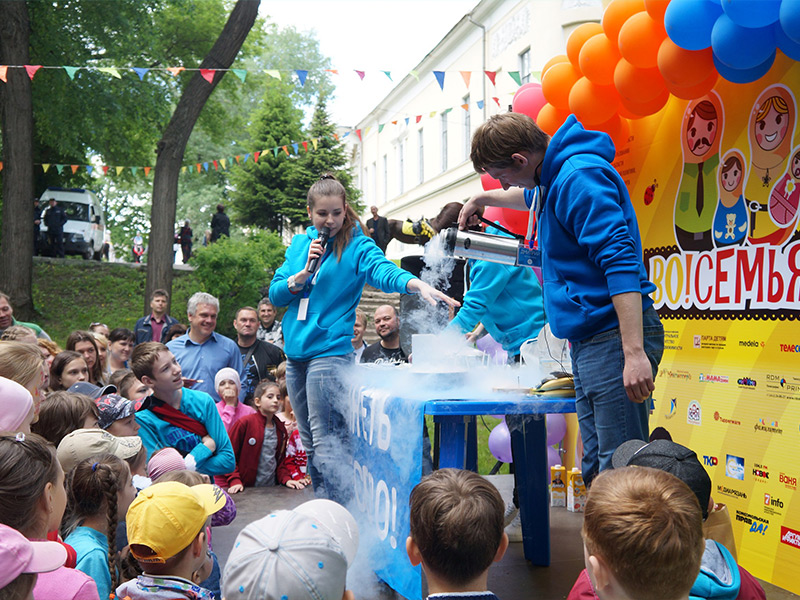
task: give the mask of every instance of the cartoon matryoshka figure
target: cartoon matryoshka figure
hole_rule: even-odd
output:
[[[713,234],[715,247],[721,247],[735,244],[743,245],[748,229],[748,212],[743,193],[744,181],[744,173],[743,169],[744,157],[740,150],[729,150],[724,156],[719,172],[719,200],[714,218]]]
[[[793,93],[784,85],[776,84],[765,88],[754,105],[748,128],[751,154],[751,160],[745,191],[745,196],[751,211],[749,239],[750,244],[782,245],[794,232],[794,227],[787,225],[793,222],[797,207],[785,206],[770,201],[770,190],[773,186],[775,178],[784,172],[791,148],[795,129],[797,108]],[[774,206],[776,214],[771,214]]]
[[[790,233],[794,231],[798,218],[798,208],[800,204],[800,145],[794,148],[792,157],[788,164],[785,174],[775,182],[770,195],[769,206],[769,212],[772,219],[780,227],[788,229]]]

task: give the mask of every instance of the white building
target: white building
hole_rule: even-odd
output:
[[[474,129],[491,115],[508,110],[519,84],[538,80],[538,71],[554,56],[565,53],[566,41],[573,29],[584,22],[600,22],[604,3],[600,0],[483,0],[457,22],[450,31],[429,53],[356,127],[362,141],[355,146],[353,167],[367,207],[377,205],[382,216],[401,220],[435,217],[446,202],[463,202],[482,188],[469,160],[470,140]],[[392,258],[417,253],[419,249],[393,241],[386,253]],[[358,143],[358,135],[351,135],[350,139]]]

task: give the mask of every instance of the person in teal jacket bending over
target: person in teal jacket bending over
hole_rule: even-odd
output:
[[[310,187],[307,197],[307,211],[312,224],[305,233],[295,236],[286,251],[284,263],[276,272],[270,284],[269,297],[274,306],[288,306],[282,323],[287,361],[286,380],[302,443],[307,453],[309,474],[317,497],[327,497],[345,505],[352,492],[352,462],[347,441],[346,408],[346,385],[342,375],[352,364],[352,337],[355,314],[365,283],[387,292],[418,293],[431,304],[441,301],[455,307],[459,303],[390,262],[365,231],[357,216],[347,203],[345,189],[333,175],[325,174]],[[320,231],[329,230],[327,244],[320,239]]]
[[[582,474],[588,485],[599,471],[610,467],[613,451],[628,439],[649,439],[648,418],[655,376],[664,349],[664,331],[650,295],[657,288],[647,278],[637,220],[625,183],[611,164],[616,152],[608,134],[586,130],[571,114],[551,139],[529,117],[515,112],[493,115],[474,132],[471,157],[475,170],[499,180],[503,189],[480,193],[466,202],[459,216],[459,227],[465,227],[478,220],[474,214],[487,204],[522,210],[536,204],[539,246],[542,251],[542,268],[545,311],[554,336],[569,340],[576,393],[576,407],[584,450]]]

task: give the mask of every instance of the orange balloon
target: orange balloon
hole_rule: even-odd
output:
[[[549,68],[542,78],[542,90],[549,103],[562,110],[569,110],[569,93],[573,85],[581,76],[580,72],[570,62],[556,64]]]
[[[673,95],[679,98],[689,100],[695,99],[705,95],[714,87],[719,77],[719,73],[714,69],[705,80],[692,86],[676,86],[666,81],[668,91]]]
[[[617,153],[627,145],[630,132],[630,125],[628,120],[615,114],[611,119],[603,123],[592,126],[591,129],[607,133],[612,139]]]
[[[566,54],[562,54],[560,55],[556,55],[546,62],[541,71],[542,76],[544,76],[544,73],[551,67],[556,64],[570,61],[569,60]]]
[[[711,73],[716,71],[713,61],[713,51],[711,47],[697,51],[686,50],[678,46],[668,38],[664,38],[658,52],[658,67],[667,85],[686,87],[697,85],[709,78]]]
[[[581,77],[573,86],[569,95],[569,108],[581,122],[588,125],[605,122],[612,118],[617,113],[619,98],[615,86],[598,86],[585,77]]]
[[[665,91],[665,84],[662,76],[657,68],[645,69],[637,68],[623,58],[617,64],[614,75],[614,84],[621,97],[635,104],[644,103],[654,99]]]
[[[664,22],[665,13],[670,0],[644,0],[645,9],[650,16],[655,20],[662,23]]]
[[[613,44],[617,44],[619,32],[625,22],[633,15],[645,10],[644,0],[612,0],[604,10],[602,20],[602,26],[604,31]]]
[[[605,34],[598,34],[587,40],[581,49],[579,57],[579,67],[584,76],[594,83],[600,85],[613,85],[614,68],[621,57],[617,48],[608,38]]]
[[[573,30],[567,41],[566,50],[569,61],[577,68],[579,68],[579,55],[582,47],[587,40],[596,35],[603,32],[602,26],[598,23],[583,23]]]
[[[655,21],[647,12],[641,12],[630,17],[623,25],[619,32],[618,43],[621,56],[638,68],[651,68],[656,67],[659,48],[666,36],[666,32],[663,23]]]
[[[558,109],[551,104],[547,104],[540,110],[536,121],[539,127],[546,133],[552,136],[564,122],[569,115],[568,111]]]
[[[670,92],[664,89],[660,94],[650,101],[638,103],[629,100],[621,96],[620,101],[621,106],[627,109],[628,113],[640,117],[651,115],[656,113],[662,109],[670,97]]]

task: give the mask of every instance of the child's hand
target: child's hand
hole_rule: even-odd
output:
[[[202,443],[207,446],[212,453],[216,450],[216,443],[210,435],[207,435],[202,437]]]
[[[286,487],[293,489],[303,489],[307,484],[302,480],[290,480],[285,483]]]
[[[244,487],[242,484],[237,484],[230,486],[227,490],[228,494],[232,495],[243,491]]]

